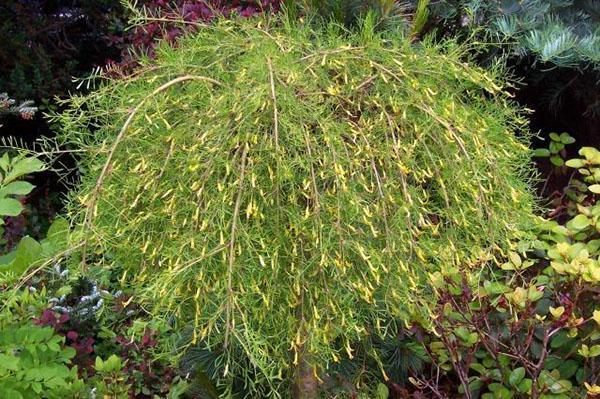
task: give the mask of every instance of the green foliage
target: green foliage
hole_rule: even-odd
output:
[[[19,277],[32,267],[40,264],[66,248],[69,226],[65,220],[59,218],[51,226],[47,234],[47,238],[39,242],[28,236],[24,237],[11,252],[0,256],[0,284],[9,284]],[[35,186],[21,179],[33,173],[45,170],[45,164],[33,156],[21,155],[11,157],[8,153],[4,153],[0,159],[0,216],[18,216],[24,209],[22,204],[16,197],[29,194]],[[4,225],[4,220],[0,218],[0,226]]]
[[[30,237],[24,237],[11,252],[0,256],[0,284],[7,284],[11,283],[32,267],[40,264],[66,248],[69,227],[65,219],[57,219],[48,230],[47,238],[39,242]],[[0,159],[0,216],[18,216],[24,209],[22,203],[14,197],[26,195],[33,191],[34,186],[28,182],[22,180],[25,176],[45,170],[45,164],[37,158],[23,154],[11,157],[8,153],[4,153]],[[5,222],[0,219],[0,227]]]
[[[145,335],[139,350],[144,355],[144,359],[132,359],[130,374],[124,372],[120,356],[112,355],[104,362],[98,357],[94,376],[81,371],[86,383],[78,378],[78,368],[71,363],[75,359],[76,349],[78,359],[84,349],[93,351],[92,340],[76,341],[79,334],[84,334],[84,319],[75,320],[74,326],[83,329],[79,331],[68,330],[59,335],[59,326],[79,314],[94,317],[93,313],[99,311],[103,300],[93,303],[94,295],[99,294],[96,286],[85,300],[83,293],[79,299],[75,291],[81,289],[82,280],[68,278],[69,270],[61,270],[59,263],[67,248],[69,225],[63,218],[57,218],[50,227],[45,238],[39,242],[29,237],[24,237],[14,250],[0,257],[0,396],[10,398],[89,398],[92,387],[99,394],[113,398],[128,398],[131,392],[151,393],[151,378],[144,379],[152,373],[145,374],[140,371],[152,363],[145,358],[152,339]],[[11,158],[6,152],[0,159],[0,202],[3,206],[2,215],[17,216],[22,210],[22,206],[10,208],[12,201],[20,206],[11,196],[26,195],[33,189],[33,185],[18,179],[44,169],[45,165],[36,158],[21,155]],[[111,317],[99,318],[105,325],[98,328],[100,338],[110,334],[114,338],[119,326],[110,326]],[[53,310],[47,309],[50,303],[57,304],[66,305],[66,301],[74,306],[54,306],[64,312],[57,321]],[[54,267],[49,271],[42,270],[52,262]],[[65,334],[70,337],[69,347],[65,345]],[[180,383],[174,386],[181,390],[185,383]],[[178,397],[176,389],[170,397]],[[52,293],[53,298],[49,299],[48,291]],[[138,383],[134,388],[130,381]],[[34,268],[33,272],[25,277]]]
[[[77,378],[77,368],[69,368],[69,362],[75,355],[75,349],[64,347],[64,337],[57,335],[51,327],[41,327],[33,324],[31,317],[43,308],[44,293],[38,293],[21,290],[16,296],[8,297],[2,293],[3,307],[0,311],[0,391],[3,397],[19,399],[42,397],[51,399],[56,398],[77,398],[84,388],[82,381]]]
[[[315,17],[324,20],[337,22],[348,27],[355,27],[360,24],[364,17],[370,13],[374,18],[377,26],[386,28],[397,27],[406,27],[407,23],[408,4],[403,2],[398,2],[393,0],[302,0],[300,1],[289,1],[284,3],[289,10],[291,8],[305,13],[310,17]],[[422,2],[426,7],[426,2]]]
[[[38,242],[32,238],[27,236],[22,239],[17,245],[15,249],[4,255],[0,256],[0,283],[5,284],[9,284],[15,281],[31,268],[45,264],[56,255],[66,250],[69,231],[68,223],[63,218],[59,218],[54,221],[50,227],[46,238]]]
[[[360,27],[365,19],[371,18],[376,28],[380,30],[385,29],[389,31],[396,30],[410,34],[411,37],[415,37],[421,33],[429,19],[429,0],[416,0],[414,6],[409,1],[381,0],[304,0],[300,1],[283,1],[288,11],[292,11],[294,14],[299,12],[319,21],[334,21],[346,27]]]
[[[415,36],[421,32],[424,28],[430,16],[429,7],[430,0],[418,0],[413,19],[411,29],[411,35]]]
[[[65,338],[55,335],[51,327],[38,327],[31,325],[25,325],[18,328],[11,327],[3,329],[0,333],[0,392],[8,397],[17,398],[35,397],[43,394],[45,398],[62,398],[69,390],[69,384],[77,379],[76,369],[69,369],[66,365],[75,354],[75,350],[71,348],[61,348]]]
[[[3,396],[17,399],[37,397],[51,398],[76,397],[83,391],[83,383],[77,378],[77,369],[68,367],[69,362],[75,355],[75,349],[64,347],[64,337],[57,335],[51,327],[41,327],[33,324],[32,318],[44,308],[45,290],[39,294],[33,291],[16,289],[12,290],[0,290],[0,297],[2,305],[0,309],[0,392]],[[58,219],[49,230],[47,238],[40,243],[29,237],[22,238],[15,250],[0,257],[0,287],[8,286],[24,273],[39,262],[47,259],[66,245],[66,233],[69,227],[63,219]],[[44,163],[33,157],[22,156],[10,157],[6,152],[0,159],[0,216],[17,216],[23,209],[20,202],[11,197],[17,195],[26,195],[33,189],[33,185],[17,179],[44,169]]]
[[[565,163],[564,159],[566,155],[565,148],[566,145],[574,143],[575,139],[565,132],[558,134],[553,132],[549,134],[550,140],[548,148],[538,148],[534,150],[534,156],[543,158],[547,157],[554,166],[558,167],[562,167]]]
[[[94,370],[97,374],[96,378],[100,381],[96,385],[99,394],[116,399],[128,398],[129,387],[126,383],[127,378],[125,374],[122,370],[124,365],[120,357],[113,354],[105,360],[99,357],[96,358]]]
[[[156,62],[143,65],[138,75],[124,80],[109,80],[94,94],[72,97],[64,114],[55,116],[65,129],[58,141],[82,152],[81,167],[85,172],[78,192],[72,194],[68,214],[78,230],[79,258],[86,268],[93,262],[123,270],[121,280],[138,289],[140,297],[156,317],[171,319],[177,328],[190,326],[192,342],[215,353],[224,373],[214,376],[226,392],[235,378],[241,380],[256,395],[263,397],[284,393],[295,365],[307,358],[317,375],[344,356],[353,357],[353,347],[368,331],[384,338],[391,318],[429,320],[428,305],[432,297],[427,275],[445,265],[475,267],[509,244],[531,221],[532,197],[526,183],[529,173],[529,154],[526,139],[517,139],[512,132],[523,127],[523,119],[502,88],[501,70],[486,72],[463,62],[464,49],[453,44],[412,46],[406,38],[378,35],[369,27],[341,35],[336,24],[317,29],[280,20],[256,19],[248,21],[221,21],[179,41],[177,48],[159,47]]]
[[[600,64],[600,27],[598,20],[600,13],[600,2],[593,0],[555,0],[551,1],[537,0],[524,1],[508,0],[500,2],[491,0],[445,0],[436,3],[433,7],[433,14],[447,20],[453,20],[459,26],[472,30],[483,29],[494,38],[507,44],[512,54],[519,56],[532,55],[540,62],[562,67],[586,66],[590,65],[597,69]]]
[[[45,168],[43,163],[35,157],[23,156],[10,157],[8,153],[4,153],[0,158],[0,216],[17,216],[23,211],[24,207],[14,196],[23,195],[27,195],[33,190],[34,186],[27,182],[18,180],[29,174],[41,171]],[[4,223],[0,220],[0,226]]]
[[[578,169],[578,178],[572,180],[563,197],[567,197],[570,204],[564,206],[571,214],[563,226],[552,220],[541,220],[534,236],[517,244],[507,255],[507,261],[498,267],[491,267],[482,274],[474,275],[453,269],[431,275],[438,290],[440,300],[436,322],[436,335],[427,342],[428,351],[441,369],[456,372],[463,386],[458,390],[468,397],[495,398],[571,398],[597,394],[600,390],[597,384],[598,366],[593,359],[600,355],[600,311],[597,300],[600,283],[600,204],[597,196],[600,191],[600,152],[593,148],[583,147],[579,152],[582,158],[567,160],[566,167]],[[562,135],[554,135],[552,143],[571,141]],[[416,386],[425,387],[426,381],[413,380]]]

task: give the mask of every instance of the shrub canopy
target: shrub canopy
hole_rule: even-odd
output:
[[[82,182],[70,202],[69,214],[81,233],[83,263],[99,262],[124,269],[123,280],[135,286],[157,316],[172,316],[179,327],[192,326],[193,340],[219,353],[226,378],[248,376],[239,359],[247,358],[254,367],[250,388],[258,389],[259,381],[270,381],[270,395],[283,392],[277,385],[304,352],[314,365],[325,366],[353,353],[353,343],[369,334],[385,334],[392,320],[428,318],[429,273],[450,267],[474,267],[506,246],[530,220],[533,200],[527,185],[529,157],[525,136],[514,136],[524,123],[503,87],[500,71],[486,72],[462,61],[463,49],[455,45],[412,44],[402,38],[375,35],[367,22],[358,33],[343,32],[333,24],[319,29],[287,23],[281,19],[221,21],[179,41],[177,48],[160,47],[155,61],[147,62],[135,77],[107,81],[91,95],[70,98],[68,109],[60,117],[64,129],[61,141],[81,151]]]

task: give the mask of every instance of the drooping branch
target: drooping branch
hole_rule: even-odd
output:
[[[227,275],[227,292],[226,315],[226,326],[224,340],[224,348],[227,349],[229,342],[229,336],[233,327],[232,325],[233,299],[233,269],[235,258],[235,244],[237,224],[239,216],[240,208],[245,176],[248,147],[247,143],[244,147],[241,158],[240,173],[237,195],[232,219],[230,236]]]
[[[219,86],[223,86],[220,82],[207,77],[195,75],[186,75],[171,80],[162,85],[141,100],[130,113],[115,140],[110,148],[108,155],[101,172],[90,195],[86,209],[84,221],[84,233],[89,231],[94,212],[99,194],[105,179],[108,175],[112,159],[118,146],[123,139],[138,112],[145,104],[151,98],[173,86],[183,82],[196,80],[197,81],[206,81]],[[87,257],[87,241],[85,233],[84,236],[82,258],[82,264],[85,268]]]

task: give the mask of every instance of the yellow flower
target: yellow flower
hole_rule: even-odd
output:
[[[600,386],[596,385],[591,385],[586,382],[584,382],[584,384],[587,390],[588,395],[592,396],[596,397],[594,396],[600,395]]]
[[[557,308],[550,307],[549,310],[553,317],[557,319],[564,313],[565,309],[563,306],[561,306]]]
[[[592,318],[597,324],[599,328],[600,326],[600,310],[594,310]]]

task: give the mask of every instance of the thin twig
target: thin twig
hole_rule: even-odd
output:
[[[232,328],[231,323],[233,307],[233,269],[235,257],[235,241],[237,225],[245,176],[248,147],[246,143],[243,150],[241,159],[240,174],[236,201],[234,207],[234,211],[232,221],[229,247],[228,266],[227,275],[228,273],[227,288],[226,323],[226,327],[224,341],[224,349],[227,349],[229,341],[229,335]]]
[[[271,93],[273,104],[273,108],[274,138],[275,146],[276,168],[277,173],[275,177],[276,202],[277,208],[277,225],[280,226],[280,197],[279,180],[278,175],[280,168],[279,133],[279,116],[277,104],[277,99],[276,95],[274,75],[271,58],[267,58],[267,63],[269,74]]]

